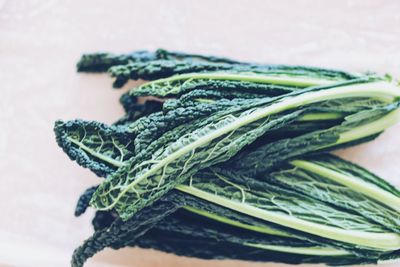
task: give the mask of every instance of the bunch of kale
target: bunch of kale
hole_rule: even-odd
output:
[[[121,87],[129,79],[150,81],[125,93],[121,98],[126,114],[112,125],[91,121],[56,121],[55,128],[57,141],[70,158],[105,179],[100,184],[86,190],[79,199],[75,215],[80,216],[90,204],[97,210],[93,223],[95,233],[73,252],[72,266],[82,266],[87,259],[106,247],[119,248],[130,246],[156,249],[181,255],[209,259],[233,259],[294,263],[322,263],[337,265],[374,263],[400,257],[400,191],[392,185],[361,167],[326,153],[331,150],[349,146],[374,139],[385,129],[400,119],[400,90],[386,78],[371,74],[355,74],[334,70],[300,66],[268,65],[239,62],[230,59],[157,50],[153,52],[141,51],[123,55],[104,53],[84,55],[78,64],[78,71],[99,72],[109,71],[115,79],[114,87]]]

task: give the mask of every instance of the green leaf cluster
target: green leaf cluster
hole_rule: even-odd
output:
[[[106,247],[118,248],[133,246],[156,249],[176,254],[207,259],[234,259],[291,263],[325,263],[331,265],[345,265],[374,263],[400,257],[400,191],[392,185],[361,167],[332,155],[328,151],[354,145],[374,139],[388,127],[400,120],[400,89],[384,77],[371,74],[356,74],[335,70],[301,66],[267,65],[234,61],[230,59],[158,50],[154,53],[143,51],[122,55],[103,53],[84,55],[78,64],[78,71],[109,71],[116,79],[116,85],[122,85],[129,79],[143,79],[151,81],[130,90],[120,98],[127,114],[112,125],[91,121],[56,121],[55,128],[57,142],[71,159],[104,179],[97,185],[86,190],[79,199],[75,214],[80,216],[90,205],[97,210],[93,223],[96,232],[74,252],[72,266],[82,266],[87,259]],[[138,103],[139,97],[153,97],[142,104]]]

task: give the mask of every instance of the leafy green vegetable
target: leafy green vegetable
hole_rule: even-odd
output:
[[[56,140],[70,158],[105,179],[101,183],[86,190],[78,200],[74,215],[79,216],[91,205],[97,210],[93,222],[95,233],[74,252],[71,266],[82,266],[87,259],[107,246],[116,249],[128,246],[149,247],[176,254],[210,259],[223,258],[294,263],[324,263],[332,265],[365,264],[400,258],[400,190],[359,166],[330,155],[325,152],[353,145],[374,139],[388,127],[400,120],[400,91],[389,79],[370,74],[355,74],[334,70],[300,66],[254,64],[216,57],[157,50],[156,52],[140,51],[122,55],[103,53],[84,55],[78,65],[78,71],[109,71],[116,79],[114,86],[120,87],[129,79],[142,79],[151,81],[125,93],[120,100],[127,114],[110,126],[94,121],[57,121],[55,126]],[[140,102],[140,96],[153,98]]]
[[[400,218],[400,192],[391,185],[381,179],[359,167],[356,168],[353,164],[338,159],[332,156],[325,156],[323,159],[319,158],[309,161],[299,160],[295,160],[290,163],[296,168],[286,171],[291,173],[289,180],[283,172],[274,173],[270,176],[274,176],[276,182],[283,186],[294,188],[300,192],[304,192],[326,202],[345,208],[351,207],[360,213],[365,213],[374,220],[378,220],[382,224],[393,231],[399,232]],[[385,208],[379,204],[383,204],[389,208]],[[309,178],[310,173],[314,176]],[[318,179],[314,174],[318,174]],[[348,170],[352,171],[349,174]],[[375,201],[368,201],[370,199]]]
[[[239,228],[246,229],[253,229],[251,230],[257,229],[256,231],[260,232],[264,232],[264,233],[269,231],[271,234],[271,231],[276,233],[276,232],[280,233],[284,235],[288,235],[289,234],[285,231],[283,232],[279,230],[276,230],[276,228],[271,228],[267,226],[267,228],[264,224],[262,227],[258,226],[253,226],[252,224],[248,224],[235,220],[234,220],[224,217],[219,216],[219,220],[218,217],[216,220],[216,216],[215,214],[210,216],[205,216],[209,218],[211,217],[215,220],[219,221],[230,222],[231,225],[232,223],[236,226],[240,225]],[[352,169],[353,172],[362,175],[362,177],[369,177],[364,173],[365,171],[358,167],[345,162],[341,160],[337,159],[339,161],[332,165],[342,166],[345,170],[350,169]],[[375,176],[372,176],[378,181],[382,181],[379,183],[383,184],[394,192],[396,192],[395,189]],[[319,156],[317,157],[322,159],[319,161],[323,163],[325,158],[327,162],[330,158],[328,157],[324,157]],[[374,204],[376,209],[377,207],[376,213],[380,209],[383,211],[382,207],[377,206],[377,204],[372,203],[373,206]],[[349,214],[353,214],[355,209],[355,213],[356,212],[360,210],[359,208],[361,207],[355,207],[352,213]],[[196,208],[190,207],[186,207],[186,209],[192,210],[190,211],[196,210]],[[96,162],[96,157],[92,155],[92,159]],[[365,201],[367,205],[365,206],[371,205],[372,204],[367,201]],[[204,217],[204,214],[211,214],[203,211],[202,214]],[[289,171],[283,170],[279,173],[284,173]],[[208,178],[206,182],[212,184],[210,180]],[[247,182],[251,180],[252,179],[248,178],[246,180]],[[298,233],[296,233],[296,237],[300,237]],[[372,218],[369,216],[365,216],[370,219]],[[264,184],[262,187],[264,191]],[[310,202],[314,205],[316,203]],[[226,214],[226,210],[225,209],[224,214]],[[272,181],[269,178],[268,181]],[[87,136],[90,137],[90,135]],[[293,177],[295,177],[294,174]],[[269,184],[265,185],[268,186],[268,185]],[[359,219],[355,220],[358,221],[358,220]],[[226,174],[221,174],[224,175]],[[293,176],[288,176],[291,177]]]
[[[150,62],[154,60],[165,60],[190,61],[207,62],[211,63],[215,62],[218,63],[241,64],[237,61],[225,58],[212,56],[207,56],[195,54],[187,54],[185,53],[168,51],[164,49],[159,49],[154,52],[145,51],[143,50],[139,51],[135,51],[131,53],[125,54],[102,53],[84,54],[78,63],[77,66],[78,71],[95,72],[102,72],[107,71],[110,67],[114,66],[127,64],[133,62]]]
[[[238,231],[234,229],[208,221],[205,221],[198,217],[190,218],[190,214],[186,214],[179,211],[169,216],[158,224],[138,240],[131,245],[140,244],[142,239],[153,238],[157,243],[156,248],[163,250],[163,243],[167,247],[179,237],[183,236],[195,242],[199,240],[203,240],[214,237],[220,242],[224,242],[224,246],[230,247],[228,240],[238,245],[245,239],[251,240],[252,236],[249,231]],[[286,259],[290,264],[295,258],[300,263],[310,262],[317,263],[325,262],[331,265],[340,264],[348,264],[374,263],[378,262],[372,258],[363,258],[357,257],[351,254],[344,256],[347,252],[339,249],[327,248],[310,248],[319,246],[317,245],[303,241],[292,239],[280,240],[288,244],[292,243],[292,247],[284,246],[271,246],[259,244],[262,242],[277,242],[276,238],[269,235],[265,235],[266,240],[263,239],[263,235],[255,235],[254,238],[259,240],[252,240],[259,243],[252,243],[246,242],[241,245],[257,247],[266,250],[263,252],[269,254],[269,261],[274,259],[274,253],[279,254],[278,261],[282,262],[282,258]],[[201,245],[196,243],[191,245],[181,240],[182,244],[193,248],[188,250],[190,251],[198,249],[200,254],[203,249]],[[178,251],[171,250],[176,254],[183,249],[178,246],[172,247]],[[160,233],[159,238],[152,235],[152,232]],[[304,249],[300,256],[296,254]],[[212,245],[215,240],[208,240]],[[262,260],[257,257],[253,260]],[[196,239],[189,238],[194,235]],[[249,249],[243,246],[243,250]],[[303,249],[297,246],[304,246]],[[386,254],[382,257],[389,257]],[[165,240],[165,236],[170,237]],[[281,250],[281,254],[276,252]],[[218,257],[218,253],[213,255]],[[253,251],[254,255],[257,252]]]
[[[264,232],[266,231],[264,230],[269,228],[264,226],[260,228],[259,226],[258,229],[262,229],[258,231],[260,232]],[[251,226],[244,228],[246,229],[250,228],[254,229],[254,227],[250,225]],[[342,166],[346,166],[346,164],[338,164],[336,165]],[[252,180],[250,179],[246,179],[246,181]],[[356,170],[358,169],[354,169],[353,167],[353,171]],[[320,157],[323,159],[324,159],[324,157]],[[227,221],[227,219],[223,219],[226,221]],[[215,216],[213,216],[214,218],[215,220]],[[208,182],[210,181],[208,180],[207,180]],[[192,210],[194,209],[192,208],[191,208]],[[358,206],[357,209],[359,208]],[[275,229],[274,231],[276,231]],[[226,211],[225,212],[226,214]],[[203,213],[204,215],[204,212]],[[237,225],[237,222],[236,223]],[[242,224],[243,226],[243,223]]]
[[[255,169],[259,172],[263,171],[265,172],[270,170],[276,165],[285,160],[318,151],[330,150],[356,144],[374,139],[386,128],[395,123],[399,118],[400,113],[398,107],[400,103],[396,103],[388,105],[358,112],[354,114],[347,116],[341,124],[324,130],[318,130],[298,136],[281,139],[271,144],[258,145],[257,148],[249,149],[231,160],[227,162],[223,163],[225,169],[231,169],[248,174],[254,174]]]
[[[180,205],[184,205],[185,210],[192,212],[205,218],[210,219],[216,222],[223,223],[250,232],[267,234],[266,239],[267,240],[261,241],[262,236],[251,234],[249,235],[258,240],[256,241],[247,235],[240,237],[238,230],[233,230],[235,234],[233,238],[235,241],[229,241],[235,243],[246,242],[246,245],[253,244],[254,246],[272,251],[279,250],[283,252],[284,249],[286,253],[292,254],[301,251],[288,241],[286,237],[298,239],[297,244],[302,245],[302,254],[319,254],[323,253],[334,254],[335,248],[342,257],[344,252],[339,252],[341,246],[350,250],[345,253],[356,253],[357,257],[353,256],[358,262],[362,262],[359,257],[360,255],[360,251],[355,251],[344,244],[337,246],[338,244],[327,242],[317,243],[322,241],[311,237],[305,236],[297,232],[292,230],[288,233],[288,229],[281,230],[275,226],[269,228],[268,224],[258,222],[253,219],[244,223],[243,221],[247,216],[240,216],[234,211],[225,210],[213,205],[207,196],[207,200],[202,202],[201,200],[192,200],[188,197],[183,198],[179,195],[173,195],[172,199]],[[192,230],[192,236],[197,238],[205,236],[211,237],[214,233],[214,237],[220,241],[232,238],[233,232],[223,233],[223,231],[227,229],[226,225],[214,230],[209,228],[211,222],[203,222],[197,217],[190,221],[198,223],[195,226],[188,224],[186,219],[183,217],[177,219],[185,220],[177,223],[176,219],[166,225],[160,222],[154,226],[158,229],[175,231],[177,235],[184,233],[189,234]],[[212,172],[203,171],[197,174],[202,175],[202,179],[192,178],[200,181],[188,183],[193,187],[203,186],[202,181],[204,181],[204,186],[207,186],[208,189],[213,188],[220,190],[227,190],[226,187],[231,188],[232,183],[222,180]],[[278,209],[285,208],[288,206],[283,206],[280,197],[284,197],[289,200],[294,201],[293,197],[296,196],[296,192],[294,195],[290,191],[286,191],[284,195],[276,196],[272,202],[274,206],[277,205]],[[263,191],[261,193],[263,198],[265,196],[265,186],[269,187],[272,193],[276,194],[275,189],[271,190],[271,186],[267,184],[256,181],[252,179],[247,178],[243,180],[247,183],[246,186],[252,185],[253,186],[261,186]],[[368,222],[364,218],[358,217],[352,212],[348,211],[345,216],[350,216],[356,225],[362,221],[367,224],[361,227],[368,227]],[[133,241],[129,239],[137,236],[134,234],[130,234],[124,241],[119,239],[117,246],[125,246],[127,241],[131,246]],[[369,262],[373,262],[378,260],[377,255],[373,258],[366,255],[375,255],[370,253],[364,255],[364,263]],[[315,250],[314,248],[305,250],[305,243],[309,247],[327,246],[332,248],[329,250]],[[343,211],[337,210],[327,206],[329,210],[321,209],[325,212],[331,212],[336,213],[337,216],[343,216]],[[276,242],[283,242],[281,247],[277,245],[271,246],[265,245],[265,242],[271,242],[271,240],[276,240]],[[338,220],[339,222],[343,223],[342,227],[351,227],[352,223],[350,222]],[[296,207],[295,211],[299,212],[300,216],[304,216],[307,218],[309,217]],[[251,193],[256,192],[256,194],[261,194],[253,187],[248,189]],[[263,205],[265,210],[265,202],[268,198],[264,199],[256,205]],[[227,183],[224,188],[218,185],[218,179],[222,181],[222,184]],[[230,191],[229,195],[242,197],[242,192],[239,194],[235,194]],[[318,205],[318,203],[311,201],[307,204]],[[325,259],[319,259],[319,262],[324,262],[329,259],[323,258]],[[205,208],[209,211],[199,210],[199,207]],[[385,252],[381,252],[378,255],[386,256]],[[303,196],[297,194],[297,196],[301,198],[304,202]],[[211,180],[203,176],[207,176],[211,175]],[[385,229],[376,225],[372,227],[380,227],[381,231]],[[334,213],[327,216],[335,217]],[[315,245],[307,243],[307,242],[312,241]],[[271,235],[275,236],[275,239],[271,239]],[[243,241],[243,238],[247,238],[247,241]],[[302,262],[308,262],[305,258]],[[293,208],[296,206],[289,206],[289,208]],[[216,194],[211,194],[209,197],[211,197]],[[284,244],[290,244],[289,246],[285,246]],[[278,188],[277,192],[282,191]],[[341,258],[338,262],[345,259]],[[391,236],[383,234],[382,236]],[[230,202],[235,205],[234,201]],[[213,182],[215,178],[217,182]],[[287,198],[287,194],[289,194],[289,198]],[[211,207],[212,213],[210,213],[210,209]],[[215,215],[217,214],[225,214],[223,215]],[[241,203],[238,200],[236,203]],[[196,208],[191,207],[196,205]],[[234,179],[238,180],[236,176]],[[311,212],[306,210],[307,213]],[[241,189],[235,189],[239,191]],[[317,217],[322,215],[321,213]],[[323,221],[319,223],[324,223]],[[200,230],[205,227],[205,229]]]
[[[71,264],[73,266],[82,266],[87,259],[106,247],[111,246],[123,239],[128,235],[130,240],[133,240],[133,237],[137,238],[142,235],[156,223],[169,214],[174,212],[178,206],[172,201],[168,201],[168,197],[164,201],[160,201],[156,204],[142,210],[131,219],[125,222],[119,219],[115,220],[109,227],[96,231],[94,235],[85,241],[84,244],[77,248],[74,252]]]
[[[163,79],[158,80],[144,84],[130,91],[130,95],[138,96],[149,95],[163,97],[182,94],[182,92],[186,92],[195,88],[208,88],[209,82],[213,84],[212,89],[219,88],[223,88],[228,89],[232,84],[234,89],[248,89],[252,91],[275,91],[287,93],[296,90],[296,87],[303,88],[311,86],[326,85],[336,82],[328,79],[320,79],[312,77],[298,77],[287,74],[282,75],[250,73],[248,72],[216,72],[214,73],[193,73],[178,75]],[[214,86],[218,82],[222,84],[218,86]],[[200,82],[200,86],[196,83]]]
[[[91,199],[98,186],[93,186],[85,190],[85,192],[81,194],[76,205],[75,212],[75,216],[77,217],[83,214],[87,209],[89,205]]]
[[[77,65],[78,71],[101,72],[108,70],[115,79],[114,88],[122,87],[129,79],[135,79],[154,80],[178,74],[187,73],[228,70],[233,71],[253,71],[263,73],[273,73],[277,74],[284,73],[291,73],[292,75],[309,76],[321,76],[335,80],[345,80],[357,78],[360,74],[354,74],[336,70],[317,68],[314,67],[262,64],[247,63],[219,57],[168,51],[161,49],[154,52],[144,51],[138,51],[127,54],[118,55],[109,53],[96,53],[83,55]]]
[[[223,112],[218,112],[198,125],[197,129],[193,131],[174,131],[176,141],[171,142],[158,149],[137,154],[127,165],[123,166],[115,173],[102,183],[92,198],[92,205],[100,210],[115,209],[123,219],[128,219],[138,210],[149,204],[170,190],[177,184],[185,180],[200,169],[228,160],[245,146],[253,142],[271,129],[275,129],[299,116],[301,111],[299,107],[326,100],[337,99],[348,97],[373,97],[389,103],[398,97],[398,92],[388,84],[381,82],[371,82],[373,83],[354,84],[323,88],[317,87],[296,92],[291,96],[283,96],[259,101],[244,107],[235,107]],[[370,123],[351,128],[339,134],[338,140],[329,146],[344,143],[373,135],[382,131],[396,120],[400,113],[396,110]],[[278,114],[298,108],[297,111],[282,116]],[[364,118],[364,120],[371,120],[371,118]],[[371,123],[376,127],[371,127]]]
[[[199,173],[194,175],[187,185],[178,185],[177,189],[197,197],[251,216],[288,227],[301,231],[331,239],[353,244],[359,246],[364,246],[381,250],[395,250],[400,249],[400,235],[393,233],[388,233],[385,228],[369,221],[369,217],[363,217],[338,209],[336,209],[325,203],[291,191],[287,191],[264,182],[258,182],[248,177],[231,177],[223,176],[217,173]],[[237,179],[242,183],[234,183]]]
[[[86,123],[80,120],[65,122],[57,121],[54,128],[57,129],[57,141],[70,158],[77,161],[81,165],[90,169],[100,176],[106,175],[114,171],[113,166],[121,166],[124,160],[133,156],[133,133],[125,131],[120,127],[110,127],[104,124],[96,122]],[[102,160],[96,162],[92,161],[91,156]]]
[[[174,233],[159,230],[153,228],[130,245],[145,248],[151,248],[179,255],[207,259],[234,259],[256,261],[272,261],[281,262],[289,264],[310,263],[325,263],[331,265],[345,265],[356,264],[377,263],[372,259],[359,258],[352,255],[348,256],[333,257],[325,256],[321,257],[315,256],[308,256],[297,254],[288,254],[261,248],[256,248],[250,245],[239,245],[226,242],[217,241],[207,238],[198,238],[194,239],[189,235]]]

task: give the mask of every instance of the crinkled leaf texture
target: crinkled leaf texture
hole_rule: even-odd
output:
[[[176,138],[172,142],[164,143],[153,150],[148,149],[140,153],[102,183],[94,195],[91,203],[98,209],[103,210],[114,208],[123,219],[127,219],[143,207],[150,204],[200,169],[228,160],[244,147],[252,143],[267,132],[281,127],[301,114],[301,107],[323,101],[351,97],[355,98],[373,96],[380,92],[382,100],[391,101],[397,96],[390,85],[381,82],[356,84],[353,82],[339,86],[317,87],[298,91],[288,96],[283,96],[257,101],[253,105],[234,107],[223,112],[218,112],[202,122],[196,130],[185,131],[179,127],[171,131]],[[381,123],[382,129],[374,127],[362,134],[353,134],[354,130],[339,134],[338,140],[331,145],[344,143],[377,134],[387,127],[386,123]]]
[[[61,121],[57,121],[54,128],[57,142],[71,159],[76,161],[80,165],[90,169],[99,176],[105,176],[113,172],[115,167],[120,167],[125,160],[132,157],[134,151],[133,147],[134,133],[127,131],[126,127],[109,126],[105,124],[92,121],[90,122],[79,120],[65,122]],[[98,158],[97,162],[92,160],[93,157]]]
[[[299,114],[294,113],[278,119],[267,121],[255,122],[243,127],[229,131],[224,130],[240,118],[232,115],[223,118],[202,128],[196,130],[191,133],[186,133],[176,141],[154,152],[150,159],[136,163],[133,159],[128,165],[121,168],[101,184],[91,203],[99,209],[108,209],[114,207],[122,218],[126,219],[170,190],[178,183],[182,182],[191,175],[200,169],[227,160],[234,155],[244,146],[252,142],[262,135],[269,129],[277,128],[286,121],[295,118]],[[226,132],[219,135],[220,131]]]

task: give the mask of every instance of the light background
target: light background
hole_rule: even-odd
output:
[[[52,129],[54,120],[79,118],[112,122],[123,114],[117,98],[134,82],[119,91],[111,89],[111,79],[106,75],[76,74],[75,64],[82,53],[100,51],[126,52],[138,49],[155,49],[159,47],[189,52],[212,54],[243,60],[271,63],[301,64],[339,68],[354,71],[372,71],[388,72],[399,78],[400,66],[400,1],[296,1],[236,0],[166,1],[118,1],[104,1],[96,0],[76,1],[0,0],[0,241],[0,266],[68,266],[72,250],[91,234],[90,222],[91,212],[78,219],[72,217],[76,199],[85,188],[98,182],[94,175],[68,159],[55,142]],[[94,258],[87,266],[146,266],[235,267],[278,266],[273,264],[255,264],[244,262],[194,260],[146,250],[125,249],[120,251],[105,251]],[[399,124],[372,142],[339,153],[365,166],[395,183],[400,185],[400,151]]]

